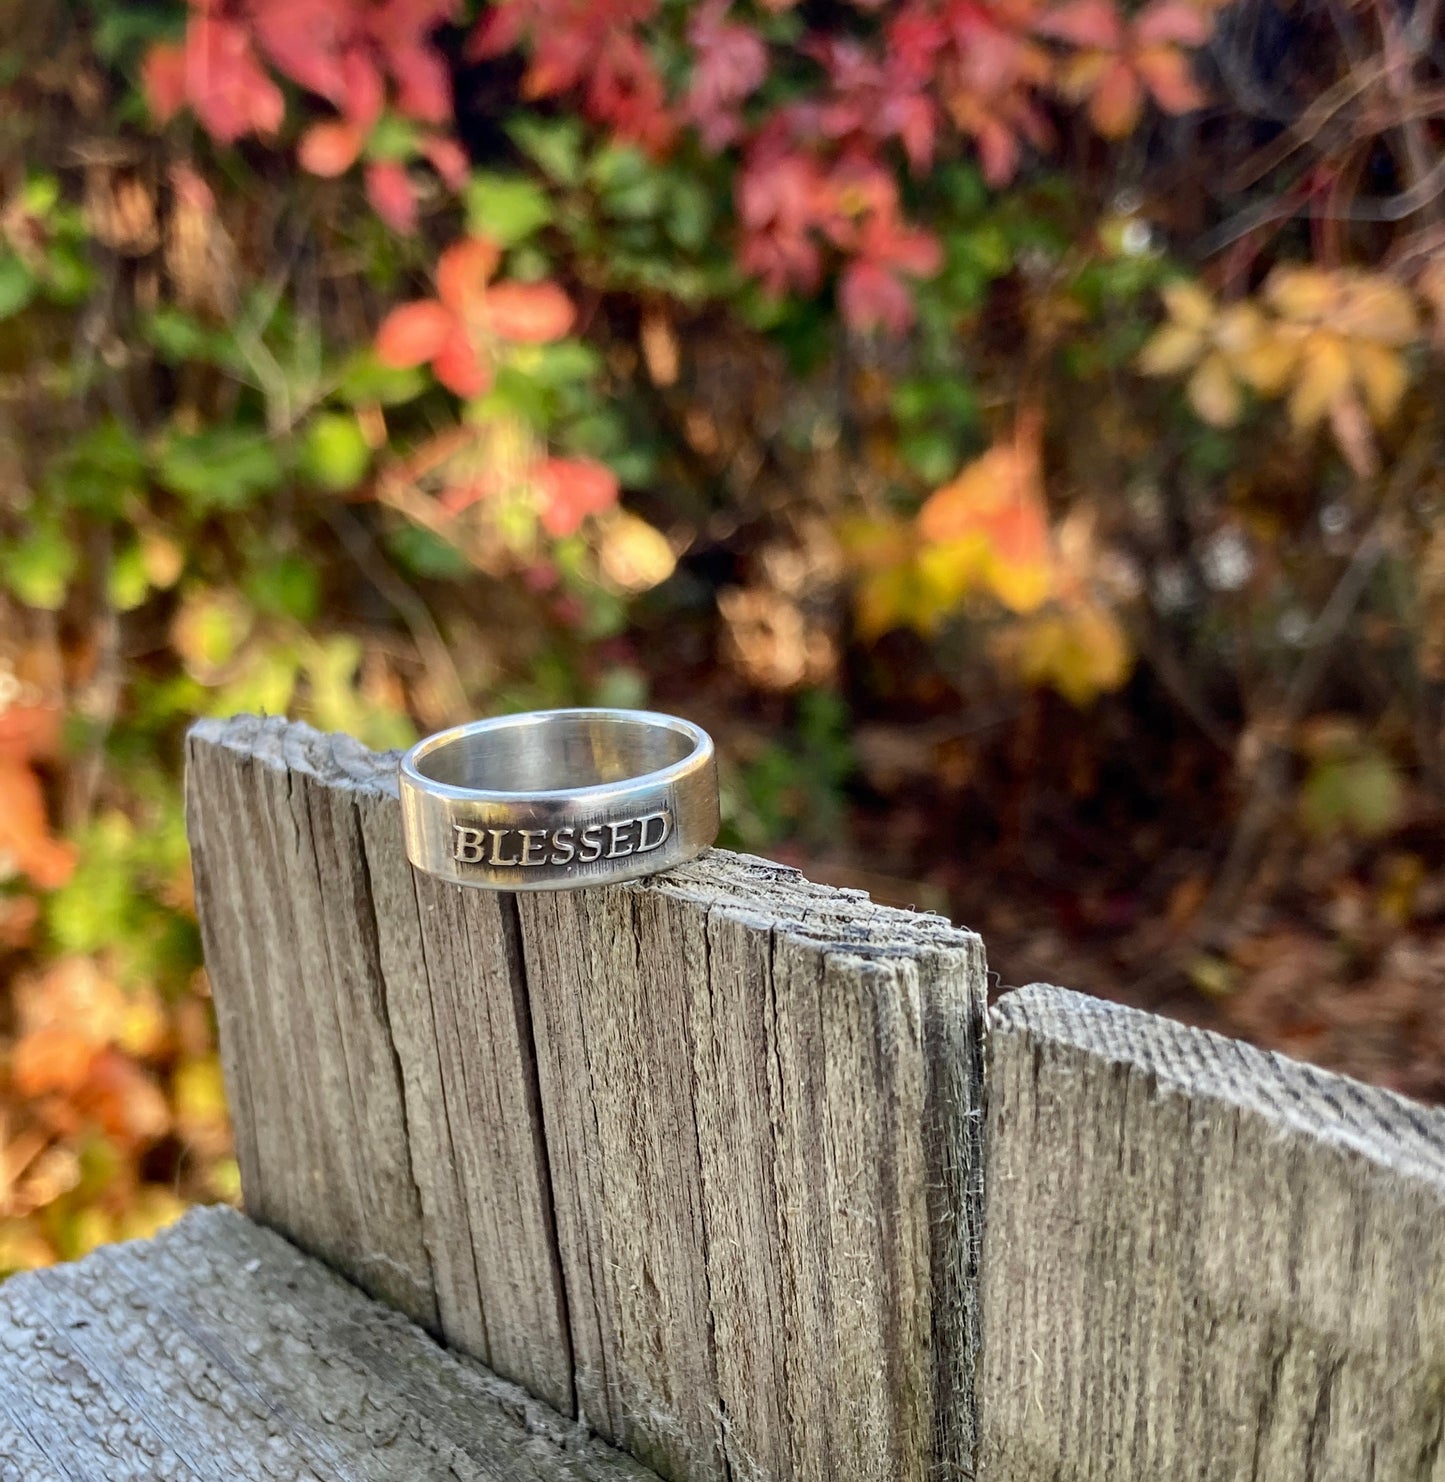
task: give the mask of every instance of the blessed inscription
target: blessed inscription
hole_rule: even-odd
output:
[[[492,828],[453,824],[454,858],[457,863],[524,868],[584,863],[647,853],[659,848],[672,833],[672,814],[665,810],[580,828],[568,824],[552,829]]]

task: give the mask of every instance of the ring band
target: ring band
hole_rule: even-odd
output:
[[[557,890],[625,881],[664,870],[699,855],[715,841],[720,821],[714,744],[706,732],[691,722],[655,712],[581,707],[510,715],[449,728],[415,744],[398,763],[406,855],[417,868],[455,883],[498,890]]]

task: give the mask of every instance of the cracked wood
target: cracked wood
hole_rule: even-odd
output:
[[[49,1482],[355,1482],[655,1482],[651,1474],[473,1362],[447,1353],[404,1317],[371,1300],[277,1236],[226,1208],[194,1211],[152,1240],[104,1247],[79,1262],[13,1278],[0,1288],[0,1477]]]
[[[987,1120],[988,1193],[982,1267],[983,1349],[979,1371],[980,1475],[987,1482],[1155,1482],[1161,1478],[1242,1482],[1445,1482],[1445,1113],[1213,1035],[1053,988],[1033,987],[1004,997],[993,1011]]]
[[[677,1482],[972,1476],[984,964],[979,939],[936,917],[890,910],[768,863],[715,850],[689,866],[627,886],[514,898],[444,886],[412,873],[401,852],[392,759],[282,721],[204,722],[191,732],[188,794],[202,916],[249,1210]]]

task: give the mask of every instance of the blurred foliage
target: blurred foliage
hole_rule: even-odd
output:
[[[0,80],[0,1274],[154,1227],[187,1202],[237,1193],[179,816],[179,738],[194,715],[286,711],[384,748],[477,712],[563,703],[669,704],[707,720],[722,740],[728,839],[975,909],[980,854],[1084,933],[1120,936],[1215,1000],[1285,952],[1262,912],[1293,888],[1356,965],[1379,934],[1431,919],[1445,763],[1445,525],[1441,525],[1445,247],[1439,7],[1198,0],[700,0],[94,0],[6,1]]]

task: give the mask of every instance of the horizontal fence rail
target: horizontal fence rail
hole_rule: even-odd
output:
[[[658,1482],[655,1476],[474,1364],[446,1352],[402,1316],[368,1299],[278,1237],[228,1209],[194,1211],[152,1240],[103,1247],[80,1262],[16,1277],[0,1287],[0,1476],[33,1482],[444,1482]]]
[[[412,872],[402,850],[393,758],[291,723],[245,719],[200,723],[189,736],[187,793],[197,892],[248,1210],[419,1322],[674,1480],[966,1477],[973,1452],[984,966],[979,939],[939,918],[878,907],[859,894],[812,885],[794,871],[723,851],[635,885],[523,898],[457,888]]]

